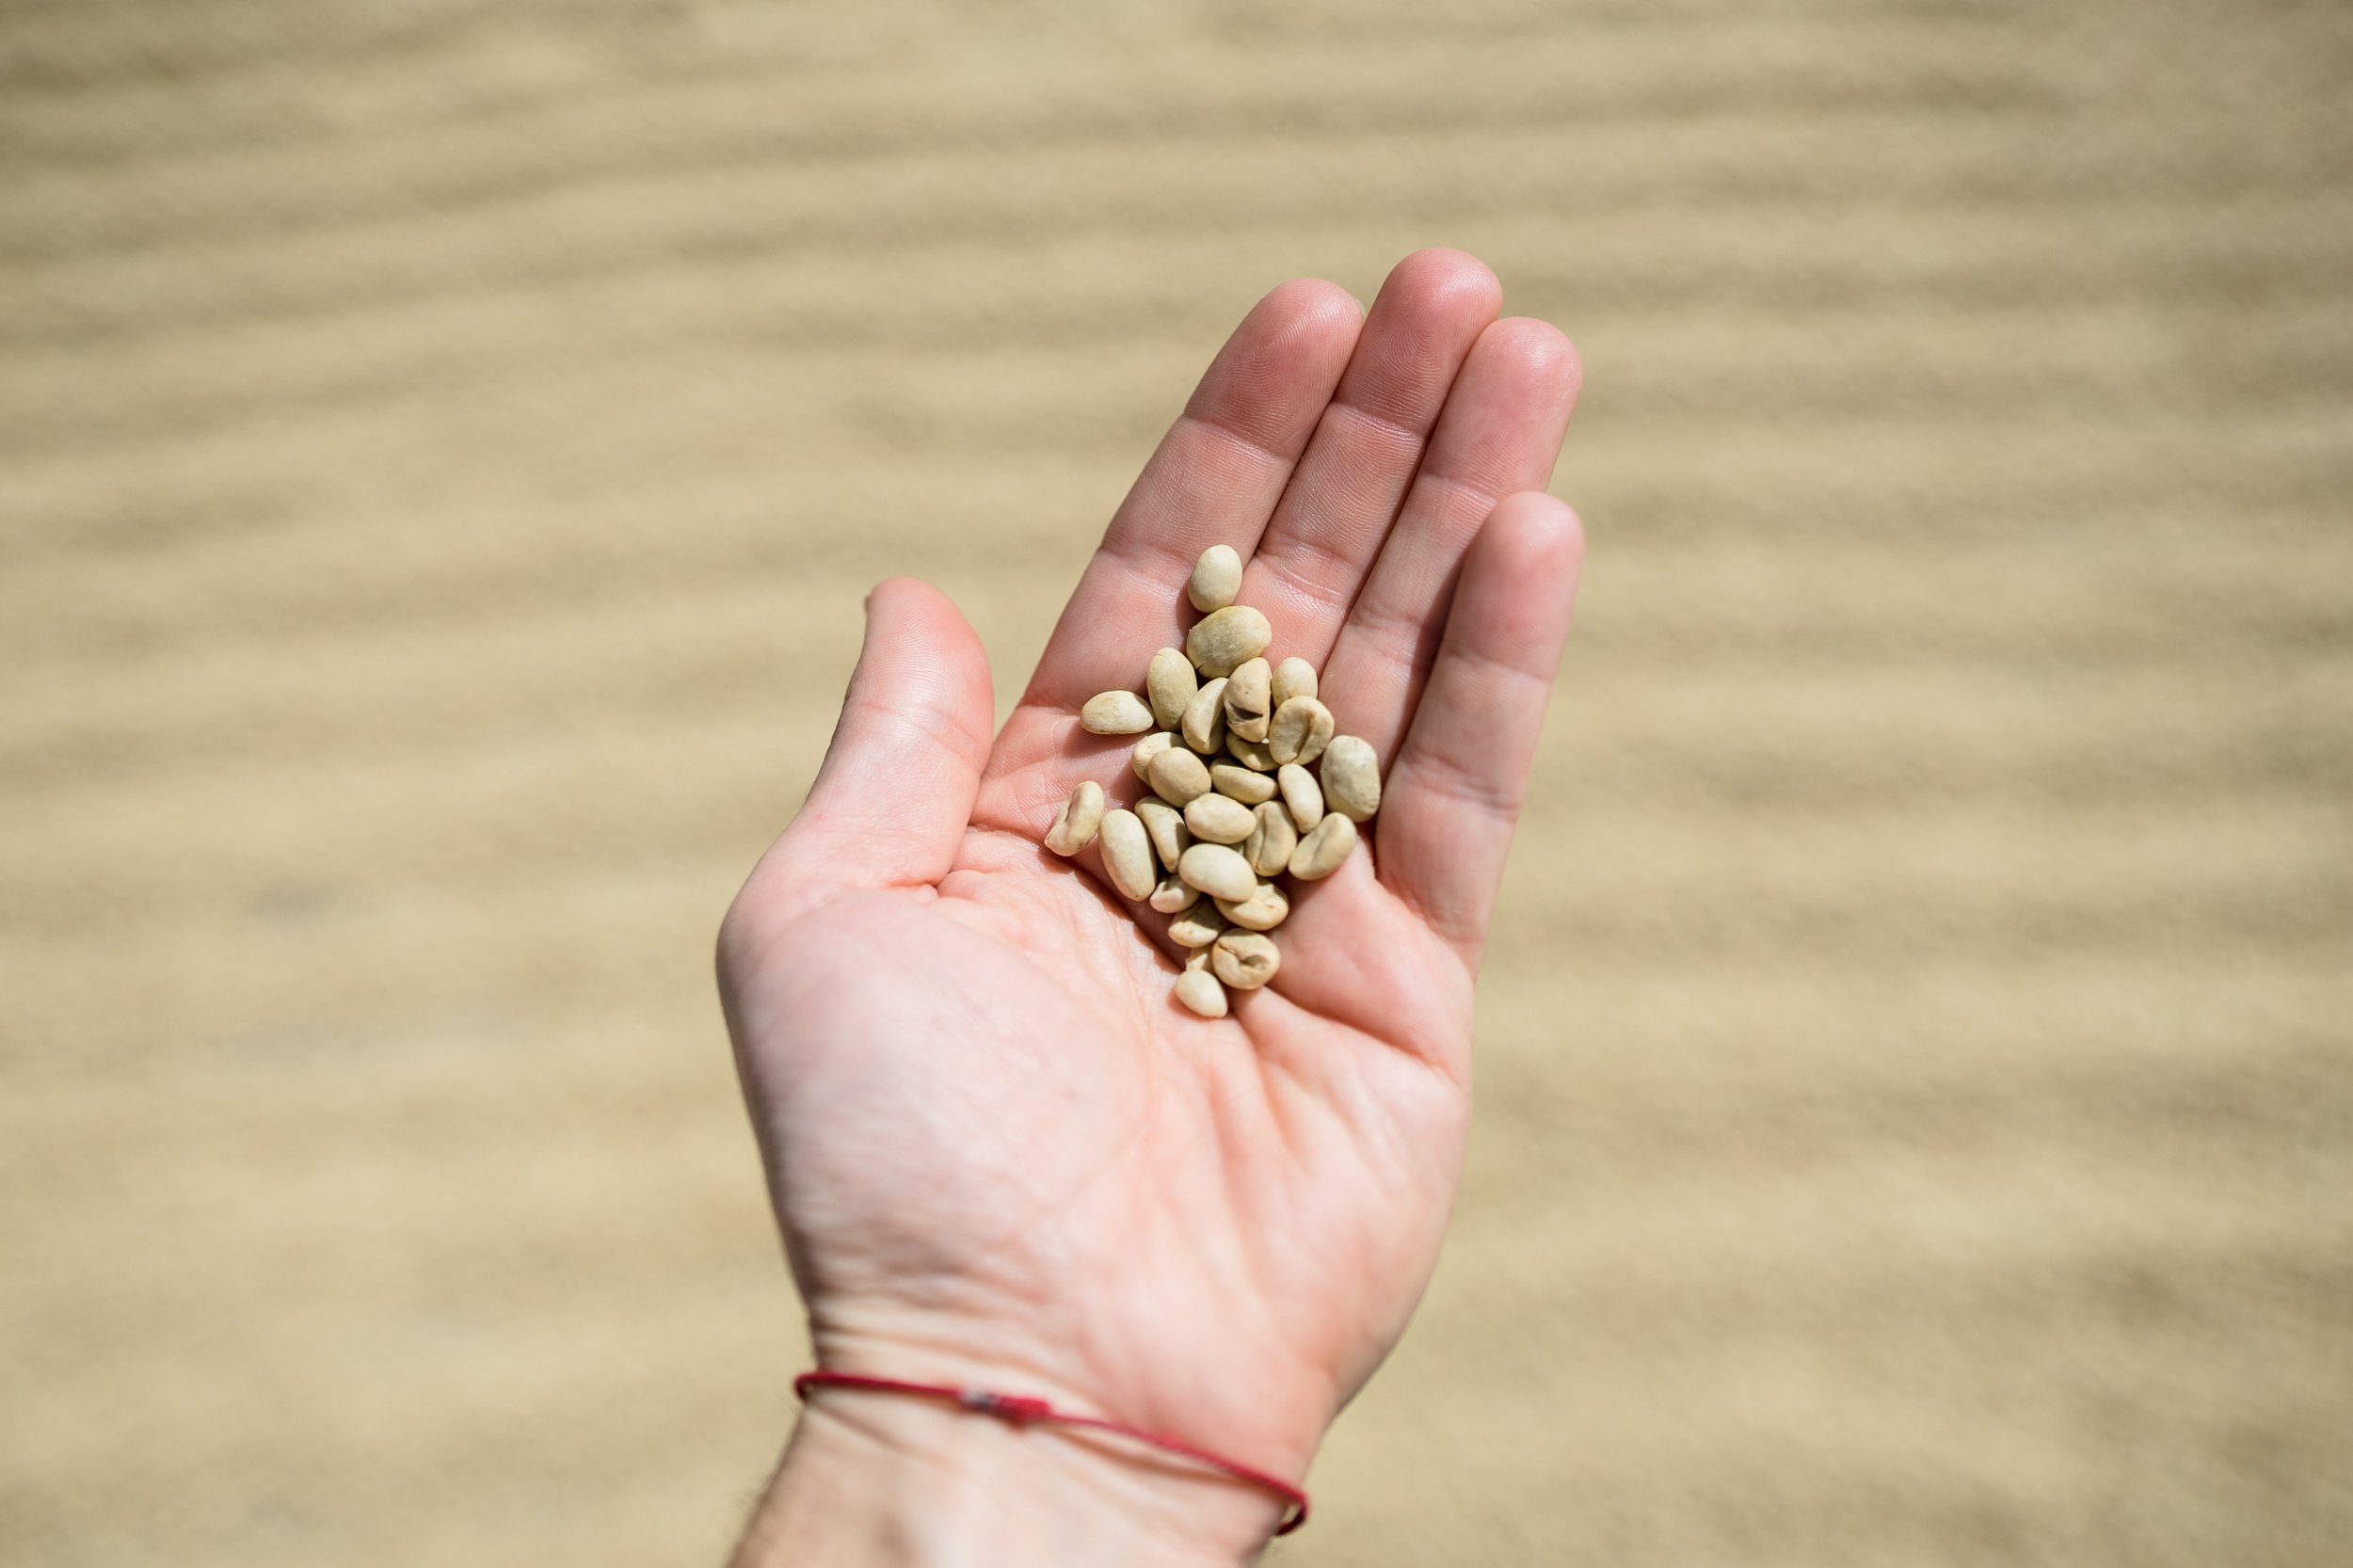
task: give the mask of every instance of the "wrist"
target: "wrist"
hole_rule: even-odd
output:
[[[1280,1501],[1246,1482],[1090,1432],[1019,1425],[933,1400],[822,1389],[813,1393],[732,1568],[828,1568],[835,1563],[913,1568],[989,1568],[993,1565],[1119,1562],[1139,1568],[1226,1568],[1255,1560],[1285,1512]]]

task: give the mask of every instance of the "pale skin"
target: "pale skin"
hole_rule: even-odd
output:
[[[1484,265],[1457,250],[1421,250],[1397,265],[1368,312],[1335,284],[1303,279],[1267,295],[1226,342],[1114,516],[1012,715],[998,734],[984,649],[947,598],[912,579],[880,584],[832,747],[800,813],[754,870],[719,935],[721,991],[781,1231],[822,1366],[1018,1393],[1181,1438],[1301,1481],[1328,1426],[1401,1336],[1436,1261],[1468,1129],[1473,981],[1573,601],[1583,536],[1568,507],[1545,494],[1581,376],[1571,344],[1545,322],[1497,316],[1501,289]],[[1084,733],[1076,715],[1097,691],[1140,687],[1154,648],[1183,644],[1186,575],[1210,543],[1231,544],[1248,563],[1240,597],[1272,620],[1275,656],[1307,657],[1342,730],[1370,742],[1386,776],[1381,814],[1338,873],[1295,891],[1276,980],[1207,1021],[1176,1006],[1168,919],[1114,892],[1093,847],[1065,861],[1039,847],[1057,808],[1082,778],[1131,802],[1128,740]],[[931,1401],[821,1390],[805,1409],[737,1564],[1244,1563],[1263,1548],[1283,1506],[1261,1491],[1122,1444],[1004,1424]]]

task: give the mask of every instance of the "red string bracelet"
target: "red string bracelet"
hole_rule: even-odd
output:
[[[1310,1510],[1307,1493],[1268,1473],[1173,1438],[1107,1419],[1059,1411],[1044,1399],[967,1387],[923,1384],[819,1369],[803,1373],[793,1381],[794,1393],[806,1401],[811,1388],[824,1387],[928,1398],[952,1401],[966,1410],[996,1417],[1016,1427],[1048,1425],[1104,1432],[1185,1457],[1275,1495],[1289,1504],[1286,1517],[1273,1533],[1278,1536],[1291,1533],[1305,1523]]]

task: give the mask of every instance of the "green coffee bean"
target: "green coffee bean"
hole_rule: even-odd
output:
[[[1271,708],[1278,711],[1287,701],[1299,696],[1315,697],[1318,694],[1318,676],[1314,666],[1303,658],[1292,656],[1285,659],[1274,667],[1271,687]]]
[[[1155,721],[1162,729],[1177,729],[1184,712],[1198,689],[1197,676],[1189,658],[1177,648],[1162,648],[1154,653],[1148,664],[1145,685]]]
[[[1213,897],[1245,902],[1256,889],[1257,877],[1240,852],[1227,844],[1197,841],[1186,849],[1179,861],[1178,875],[1188,884]]]
[[[1304,834],[1314,829],[1321,820],[1325,811],[1322,791],[1314,775],[1304,766],[1294,763],[1282,765],[1276,772],[1278,788],[1295,827]]]
[[[1198,558],[1187,584],[1187,598],[1195,610],[1213,613],[1232,604],[1239,590],[1243,569],[1241,559],[1232,547],[1220,544],[1207,548]]]
[[[1180,946],[1192,949],[1208,948],[1230,924],[1215,907],[1213,901],[1205,898],[1177,915],[1172,920],[1169,929],[1170,938]]]
[[[1148,782],[1148,770],[1151,758],[1176,742],[1177,737],[1169,731],[1161,730],[1145,735],[1136,743],[1131,752],[1131,770],[1139,780]]]
[[[1198,796],[1188,804],[1184,810],[1184,824],[1195,840],[1219,844],[1239,844],[1250,836],[1256,820],[1253,808],[1228,796],[1212,792]]]
[[[1278,789],[1275,779],[1235,763],[1225,761],[1211,763],[1210,770],[1213,791],[1254,808],[1273,798]]]
[[[1156,884],[1148,899],[1150,907],[1164,914],[1176,915],[1192,907],[1205,896],[1171,872]]]
[[[1133,811],[1118,808],[1106,813],[1100,824],[1099,839],[1104,868],[1114,888],[1126,898],[1142,901],[1152,893],[1156,881],[1153,848],[1144,824]]]
[[[1244,841],[1243,854],[1260,876],[1273,876],[1286,872],[1299,836],[1285,806],[1270,801],[1254,808],[1252,830]]]
[[[1181,809],[1156,796],[1147,796],[1138,802],[1134,809],[1145,827],[1160,864],[1173,874],[1184,848],[1191,843],[1191,836],[1184,824]]]
[[[1200,968],[1189,968],[1180,975],[1174,987],[1175,999],[1188,1010],[1204,1018],[1222,1018],[1228,1015],[1228,1004],[1225,988],[1207,967]]]
[[[1186,643],[1186,654],[1206,678],[1228,677],[1236,667],[1263,653],[1272,642],[1272,628],[1265,616],[1253,607],[1230,604],[1208,615],[1189,631]]]
[[[1232,735],[1229,729],[1226,740],[1226,752],[1247,770],[1263,773],[1273,773],[1277,767],[1267,745],[1262,742],[1253,742]]]
[[[1273,882],[1262,880],[1249,899],[1241,902],[1217,901],[1218,911],[1237,927],[1258,932],[1271,931],[1288,918],[1290,906],[1289,897]]]
[[[1099,735],[1122,735],[1141,733],[1153,728],[1153,714],[1148,706],[1131,691],[1104,692],[1089,699],[1081,710],[1080,720],[1085,730]]]
[[[1099,784],[1087,779],[1078,785],[1057,815],[1045,839],[1045,846],[1053,853],[1065,856],[1075,856],[1096,837],[1104,813],[1104,793]]]
[[[1279,969],[1281,954],[1272,938],[1247,930],[1227,930],[1217,938],[1211,952],[1210,966],[1218,979],[1235,989],[1254,989],[1268,984]]]
[[[1234,670],[1226,684],[1223,700],[1229,733],[1250,741],[1268,741],[1268,728],[1272,712],[1270,702],[1272,669],[1263,656],[1247,660]]]
[[[1321,782],[1328,808],[1360,823],[1371,817],[1378,809],[1381,794],[1381,779],[1374,752],[1369,743],[1355,736],[1335,736],[1322,755]]]
[[[1226,680],[1220,677],[1201,686],[1182,715],[1180,732],[1187,745],[1205,757],[1214,757],[1225,744],[1227,728],[1222,701]]]
[[[1147,780],[1156,795],[1172,805],[1179,808],[1209,791],[1211,782],[1208,765],[1191,750],[1176,745],[1161,750],[1151,759],[1147,768]]]
[[[1289,874],[1297,881],[1320,880],[1337,871],[1355,846],[1359,836],[1354,820],[1335,810],[1326,814],[1315,829],[1301,839],[1289,863]]]
[[[1334,736],[1335,720],[1328,708],[1313,696],[1299,696],[1288,701],[1273,717],[1267,738],[1270,753],[1279,764],[1309,764],[1321,755]]]

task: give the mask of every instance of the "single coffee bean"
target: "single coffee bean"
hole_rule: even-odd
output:
[[[1155,721],[1161,728],[1176,730],[1199,684],[1193,664],[1181,650],[1175,648],[1163,648],[1153,653],[1147,668],[1146,689]]]
[[[1265,658],[1249,659],[1236,668],[1227,681],[1223,699],[1229,733],[1250,741],[1266,741],[1272,711],[1270,701],[1272,670]]]
[[[1321,782],[1328,808],[1360,823],[1374,815],[1380,805],[1381,780],[1374,753],[1369,743],[1354,736],[1337,736],[1330,743],[1322,759]]]
[[[1082,727],[1091,733],[1101,735],[1138,734],[1152,728],[1154,721],[1150,708],[1131,691],[1104,692],[1089,699],[1082,708],[1080,716]]]
[[[1208,948],[1230,925],[1216,908],[1212,900],[1203,899],[1173,918],[1169,929],[1170,938],[1180,946],[1196,950]]]
[[[1255,989],[1267,984],[1277,972],[1280,963],[1279,951],[1272,938],[1249,930],[1228,930],[1218,937],[1211,952],[1211,968],[1217,978],[1235,989]]]
[[[1204,1018],[1220,1018],[1228,1016],[1228,1003],[1225,989],[1213,973],[1206,968],[1198,969],[1189,969],[1180,975],[1174,987],[1175,999],[1189,1011]]]
[[[1220,677],[1201,686],[1182,715],[1181,733],[1187,745],[1204,756],[1215,756],[1225,744],[1227,728],[1222,703],[1226,680]]]
[[[1248,839],[1256,820],[1253,808],[1228,796],[1212,792],[1195,797],[1184,808],[1184,824],[1196,840],[1217,844],[1238,844]]]
[[[1100,844],[1104,867],[1114,888],[1125,897],[1134,901],[1149,897],[1157,881],[1153,848],[1141,819],[1132,811],[1117,808],[1107,812],[1100,823]]]
[[[1157,796],[1179,808],[1198,796],[1209,792],[1211,783],[1208,766],[1198,756],[1184,747],[1171,746],[1161,750],[1151,759],[1147,768],[1147,780]]]
[[[1303,696],[1313,697],[1318,695],[1318,676],[1314,666],[1303,658],[1294,656],[1287,658],[1274,667],[1271,687],[1271,708],[1276,710],[1294,697]]]
[[[1138,779],[1148,783],[1148,768],[1152,757],[1175,743],[1177,737],[1170,731],[1161,730],[1145,735],[1135,744],[1131,753],[1131,769]]]
[[[1276,773],[1278,788],[1295,827],[1304,834],[1314,829],[1322,819],[1325,809],[1322,791],[1314,775],[1305,767],[1294,763],[1281,766]]]
[[[1156,796],[1147,796],[1138,802],[1134,809],[1144,824],[1161,865],[1173,873],[1184,848],[1191,842],[1191,835],[1184,825],[1181,809]]]
[[[1280,925],[1289,913],[1290,905],[1288,896],[1273,882],[1261,882],[1250,899],[1241,902],[1217,901],[1218,911],[1236,926],[1253,931],[1265,932]]]
[[[1254,824],[1251,833],[1244,841],[1243,854],[1260,876],[1273,876],[1284,872],[1296,847],[1299,836],[1286,807],[1271,801],[1257,806],[1253,811]]]
[[[1263,653],[1272,642],[1272,628],[1265,616],[1254,607],[1229,604],[1208,615],[1189,631],[1185,648],[1188,656],[1206,678],[1228,677],[1239,665]]]
[[[1104,815],[1104,795],[1100,785],[1090,779],[1079,784],[1057,815],[1045,839],[1045,846],[1055,854],[1066,856],[1075,856],[1096,838]]]
[[[1270,752],[1278,763],[1308,764],[1323,753],[1334,736],[1335,720],[1328,708],[1313,696],[1301,696],[1287,702],[1273,717],[1267,738]]]
[[[1241,901],[1249,899],[1257,885],[1257,877],[1240,852],[1226,844],[1197,841],[1186,849],[1179,861],[1178,874],[1186,883],[1215,898]]]
[[[1316,828],[1302,839],[1290,857],[1289,872],[1298,881],[1315,881],[1329,875],[1342,864],[1355,846],[1359,837],[1355,822],[1335,810],[1324,816]]]
[[[1148,901],[1151,907],[1161,913],[1175,915],[1189,909],[1205,896],[1171,873],[1155,885]]]
[[[1273,773],[1277,767],[1267,745],[1262,742],[1253,742],[1232,735],[1229,730],[1226,741],[1226,752],[1245,768],[1255,772]]]
[[[1187,584],[1187,598],[1195,610],[1212,612],[1232,604],[1240,587],[1243,568],[1239,554],[1232,547],[1221,544],[1209,547],[1199,555]]]
[[[1247,805],[1254,807],[1273,797],[1277,787],[1275,780],[1268,776],[1227,761],[1219,761],[1211,763],[1210,772],[1213,791]]]

